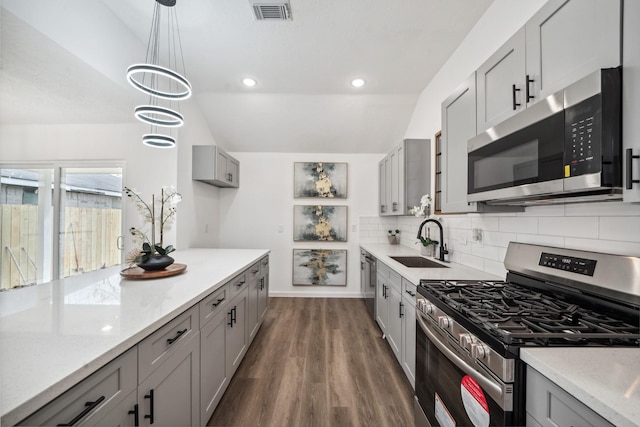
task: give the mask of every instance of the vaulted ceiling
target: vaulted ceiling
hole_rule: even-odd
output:
[[[249,0],[176,0],[186,72],[194,88],[193,102],[200,110],[215,140],[229,151],[383,153],[403,138],[418,96],[493,0],[290,0],[291,21],[257,21]],[[2,0],[2,42],[0,76],[0,123],[122,123],[133,119],[131,109],[141,98],[125,81],[126,64],[144,60],[154,0]],[[367,84],[358,90],[349,85],[353,77],[362,77]],[[243,87],[240,79],[250,76],[259,82],[254,88]]]

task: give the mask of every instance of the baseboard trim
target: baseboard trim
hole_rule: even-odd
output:
[[[288,297],[311,298],[363,298],[362,294],[358,292],[354,293],[353,292],[349,293],[328,292],[316,291],[308,292],[310,291],[275,291],[269,290],[269,297]]]

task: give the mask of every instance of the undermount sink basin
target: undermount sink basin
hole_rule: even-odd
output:
[[[448,268],[448,267],[439,263],[435,262],[423,257],[417,256],[390,256],[390,258],[398,262],[407,267],[414,268]]]

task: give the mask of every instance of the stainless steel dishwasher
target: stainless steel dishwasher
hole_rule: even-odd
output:
[[[360,257],[361,265],[361,291],[368,311],[374,321],[376,317],[375,309],[376,305],[375,297],[376,299],[376,259],[369,253],[363,249],[361,249]]]

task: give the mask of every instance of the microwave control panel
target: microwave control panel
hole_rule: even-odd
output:
[[[576,105],[565,110],[565,129],[566,135],[565,139],[568,143],[565,147],[565,177],[577,176],[587,174],[600,172],[601,168],[600,135],[600,108],[599,108],[601,96],[598,94]]]

